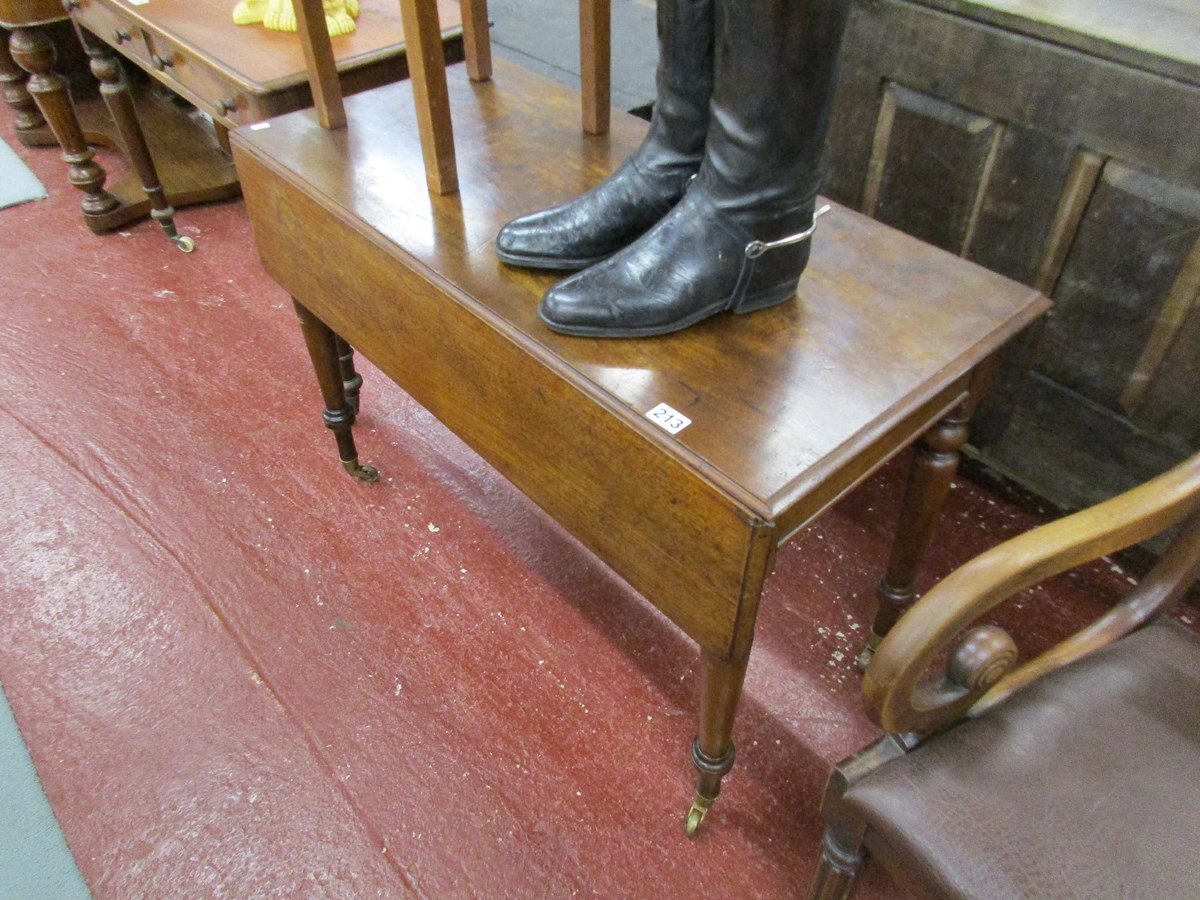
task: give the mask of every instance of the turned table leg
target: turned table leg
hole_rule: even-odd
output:
[[[354,414],[358,414],[360,407],[359,397],[363,381],[361,375],[356,371],[354,363],[354,350],[344,339],[335,334],[335,345],[339,363],[340,374],[343,384],[346,402]]]
[[[694,834],[720,792],[722,779],[732,768],[736,752],[731,736],[747,668],[748,656],[738,659],[724,659],[706,650],[701,650],[701,698],[699,735],[692,744],[691,757],[698,774],[695,795],[685,823],[685,832],[690,836]]]
[[[338,351],[338,336],[297,300],[293,300],[302,331],[325,403],[324,422],[334,433],[342,465],[351,476],[362,481],[375,482],[379,475],[374,468],[359,463],[352,430],[356,415],[347,402]]]
[[[887,569],[876,586],[877,610],[867,645],[855,661],[864,670],[878,645],[900,616],[915,600],[914,583],[917,569],[931,541],[936,522],[959,464],[960,450],[967,440],[970,405],[966,400],[931,429],[918,441],[903,499],[896,535]]]
[[[27,74],[18,67],[12,57],[9,47],[9,30],[0,28],[0,82],[3,86],[4,101],[15,113],[14,129],[19,140],[26,146],[32,146],[45,142],[41,139],[47,125],[26,87]]]
[[[107,45],[82,28],[76,27],[77,32],[90,61],[89,68],[100,83],[100,90],[133,167],[151,204],[151,216],[161,227],[169,240],[184,252],[189,253],[195,249],[195,240],[189,236],[179,236],[174,221],[175,211],[167,199],[143,132],[120,60]]]
[[[93,231],[103,230],[102,218],[120,207],[119,200],[103,189],[107,173],[93,160],[94,150],[88,146],[71,101],[66,79],[53,71],[56,54],[52,43],[35,28],[16,28],[10,38],[11,56],[20,67],[30,74],[27,88],[63,150],[63,160],[69,164],[69,182],[84,193],[82,205],[85,220]]]

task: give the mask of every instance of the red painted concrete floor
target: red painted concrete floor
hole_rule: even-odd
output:
[[[687,750],[694,733],[698,654],[686,638],[399,390],[366,366],[359,449],[384,475],[374,487],[351,481],[339,467],[288,297],[259,269],[245,211],[239,202],[182,210],[177,221],[199,244],[193,256],[179,253],[150,222],[104,237],[87,232],[57,151],[17,149],[52,197],[0,212],[3,258],[0,456],[0,677],[79,868],[98,897],[633,896],[793,897],[803,893],[815,860],[819,793],[831,764],[876,736],[861,710],[853,658],[871,612],[871,586],[886,556],[905,460],[892,464],[782,552],[767,589],[738,728],[739,762],[697,840],[681,834],[693,778]],[[982,486],[960,478],[944,518],[924,582],[1037,519]],[[1110,597],[1128,574],[1103,563],[1017,601],[1013,627],[1034,650],[1096,613],[1092,589]],[[902,896],[885,872],[872,870],[863,897]],[[11,113],[1,108],[0,130],[11,136]]]

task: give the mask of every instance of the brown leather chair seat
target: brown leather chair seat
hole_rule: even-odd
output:
[[[1173,898],[1200,896],[1200,637],[1165,619],[1038,680],[979,718],[968,720],[880,769],[845,791],[843,803],[870,823],[869,848],[900,860],[904,870],[945,896],[980,898],[1039,897],[1120,897]]]

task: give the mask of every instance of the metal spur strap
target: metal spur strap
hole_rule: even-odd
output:
[[[811,226],[803,231],[771,242],[765,242],[756,240],[747,244],[745,248],[745,255],[747,259],[756,259],[768,251],[786,246],[796,244],[809,239],[814,233],[817,227],[817,220],[832,209],[829,204],[825,204],[814,212]]]

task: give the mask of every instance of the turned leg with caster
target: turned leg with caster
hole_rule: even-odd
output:
[[[294,300],[295,308],[325,403],[324,420],[335,436],[342,465],[351,476],[366,483],[378,480],[378,474],[374,467],[360,465],[352,434],[352,428],[356,415],[347,401],[338,351],[338,336],[298,301]]]
[[[903,499],[900,517],[888,567],[876,586],[877,610],[867,645],[856,659],[859,669],[865,669],[878,645],[903,612],[915,601],[914,583],[917,569],[930,543],[938,515],[949,492],[952,479],[957,471],[961,449],[968,437],[969,404],[966,400],[931,429],[918,442]]]
[[[20,67],[30,75],[27,88],[62,149],[64,161],[69,164],[69,182],[84,193],[82,207],[85,219],[92,231],[102,231],[111,226],[108,220],[120,210],[120,201],[103,189],[107,173],[93,160],[94,150],[88,146],[74,109],[65,78],[53,71],[56,54],[53,44],[35,28],[16,28],[10,38],[11,56]]]
[[[354,363],[354,350],[344,339],[335,334],[335,342],[346,401],[351,410],[357,415],[360,408],[359,396],[363,382],[361,375],[356,371]]]
[[[77,32],[90,60],[90,70],[100,83],[101,94],[116,125],[121,141],[150,201],[152,218],[159,223],[168,239],[184,252],[189,253],[196,249],[193,237],[179,235],[174,222],[174,209],[168,202],[138,118],[122,65],[111,49],[84,29],[76,27]]]
[[[703,649],[701,655],[701,687],[700,731],[692,746],[692,761],[698,773],[695,795],[685,821],[685,831],[688,836],[694,835],[712,804],[720,793],[722,779],[733,766],[735,755],[731,734],[744,681],[749,652],[739,659],[723,659]]]

